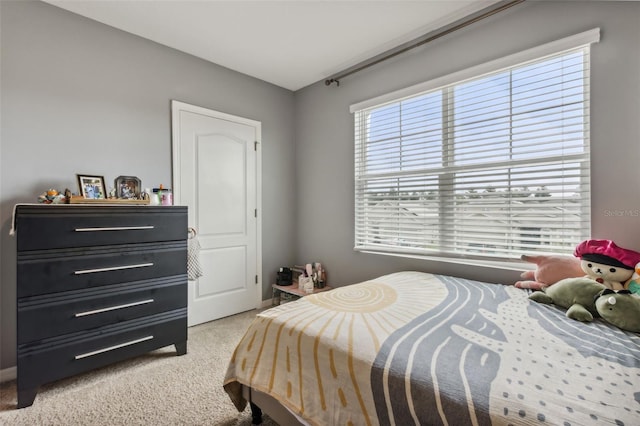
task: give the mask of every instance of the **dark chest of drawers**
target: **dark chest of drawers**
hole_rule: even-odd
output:
[[[186,353],[187,329],[187,207],[178,206],[68,205],[20,205],[16,207],[17,253],[17,373],[18,408],[32,405],[40,385],[142,354],[174,343],[178,356]]]

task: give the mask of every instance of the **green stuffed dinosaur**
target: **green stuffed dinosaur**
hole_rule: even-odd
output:
[[[640,333],[640,296],[631,293],[627,290],[614,291],[590,278],[568,278],[559,281],[555,284],[540,291],[530,294],[529,299],[540,303],[553,304],[567,309],[566,317],[583,322],[589,322],[599,316],[611,324],[624,330]]]
[[[635,294],[628,290],[620,290],[616,292],[606,288],[595,301],[596,309],[600,316],[606,321],[624,330],[640,333],[640,295]]]
[[[583,278],[568,278],[560,280],[555,284],[533,293],[528,298],[540,303],[553,304],[567,309],[566,316],[572,319],[584,322],[589,322],[593,320],[594,316],[598,316],[595,304],[595,299],[597,295],[607,289],[606,285],[601,284],[590,278],[581,277]]]

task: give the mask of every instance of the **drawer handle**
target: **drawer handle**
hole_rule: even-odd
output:
[[[153,266],[153,263],[145,263],[141,264],[129,265],[112,267],[84,270],[74,271],[74,275],[79,275],[93,273],[111,271],[129,269],[139,268]]]
[[[88,232],[107,231],[111,231],[134,230],[141,230],[154,229],[154,226],[148,225],[150,226],[133,226],[111,227],[104,227],[82,228],[75,228],[75,232]]]
[[[75,356],[75,360],[77,360],[85,358],[103,353],[114,350],[124,347],[132,345],[145,341],[153,339],[152,335],[141,338],[127,342],[94,351]]]
[[[149,299],[141,301],[126,304],[115,306],[89,311],[74,314],[75,317],[81,317],[101,313],[125,308],[137,306],[154,302],[154,299]]]

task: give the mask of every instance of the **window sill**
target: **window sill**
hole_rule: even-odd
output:
[[[518,258],[503,260],[474,259],[468,258],[458,258],[442,256],[432,256],[419,254],[405,253],[399,253],[371,250],[362,250],[356,249],[354,250],[362,253],[373,254],[397,257],[432,261],[453,264],[482,267],[489,268],[521,272],[527,270],[535,270],[536,266],[532,263],[524,262]]]

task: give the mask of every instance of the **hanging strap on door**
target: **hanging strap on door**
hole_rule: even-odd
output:
[[[187,266],[187,270],[188,280],[194,281],[203,276],[203,272],[199,257],[200,251],[200,245],[197,236],[197,231],[192,227],[188,227],[188,247]]]

